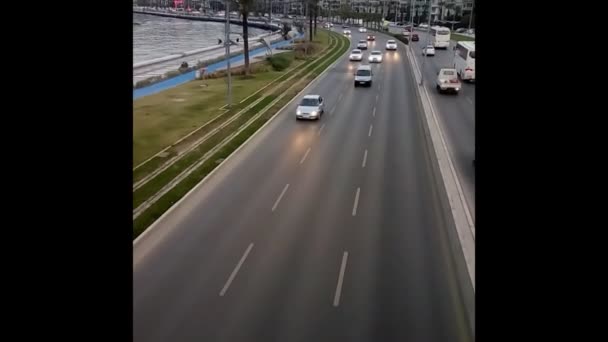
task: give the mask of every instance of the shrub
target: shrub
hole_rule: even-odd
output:
[[[179,75],[182,73],[178,70],[173,70],[166,72],[164,76],[166,77],[164,78],[171,78]]]
[[[393,36],[407,45],[408,43],[409,45],[409,39],[401,34],[392,34]]]
[[[318,50],[318,45],[314,43],[308,42],[303,42],[298,44],[294,45],[294,50],[296,59],[307,59],[309,55],[314,55]]]
[[[134,87],[136,89],[140,88],[145,87],[152,84],[157,82],[163,79],[162,76],[154,76],[137,82],[136,83]]]
[[[285,53],[280,54],[276,55],[267,58],[268,62],[270,63],[274,70],[279,71],[281,71],[285,69],[290,66],[293,60],[293,58]]]

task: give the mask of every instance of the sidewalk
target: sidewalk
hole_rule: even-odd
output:
[[[133,100],[163,91],[185,83],[194,80],[195,78],[196,71],[192,71],[187,73],[168,79],[162,81],[146,87],[133,90]],[[266,47],[260,47],[250,51],[249,55],[251,61],[257,60],[256,57],[262,57],[266,55],[267,51]],[[219,70],[226,69],[226,61],[224,60],[210,65],[206,67],[207,73],[215,72]],[[244,56],[242,53],[236,56],[235,56],[230,59],[231,67],[235,67],[244,64]],[[278,42],[272,44],[273,50],[273,54],[282,52],[285,50],[277,50],[276,48],[291,44],[292,40],[286,40]]]

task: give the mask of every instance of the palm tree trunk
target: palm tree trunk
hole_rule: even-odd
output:
[[[307,3],[307,12],[309,19],[309,38],[310,42],[314,41],[313,40],[313,23],[312,6]]]
[[[249,75],[250,73],[249,62],[249,53],[248,32],[248,15],[249,15],[248,11],[243,11],[242,13],[243,27],[243,39],[244,57],[244,61],[245,75]]]
[[[314,33],[315,37],[317,33],[317,21],[318,11],[318,7],[315,3],[314,12]]]

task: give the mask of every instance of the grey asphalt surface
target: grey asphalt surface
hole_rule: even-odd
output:
[[[435,80],[440,69],[444,67],[453,67],[454,53],[452,49],[457,42],[452,41],[449,48],[445,50],[437,49],[435,56],[426,58],[424,69],[425,86],[427,89],[439,116],[444,134],[448,141],[448,148],[465,195],[469,209],[474,220],[475,214],[475,169],[472,163],[475,156],[475,84],[464,82],[460,93],[456,96],[448,94],[439,94],[435,88]],[[422,66],[422,60],[426,57],[422,56],[422,48],[427,42],[426,32],[415,31],[419,36],[420,40],[412,44],[419,65]]]
[[[374,80],[371,88],[353,88],[353,74],[357,62],[349,63],[347,54],[305,93],[324,95],[327,111],[320,121],[295,121],[297,101],[293,102],[244,147],[134,246],[134,341],[471,341],[453,268],[421,128],[415,91],[404,49],[401,45],[398,52],[387,52],[383,64],[374,65]],[[334,306],[337,284],[345,251],[347,256],[338,306]],[[385,36],[378,35],[375,46],[384,52]],[[364,36],[353,30],[352,43]],[[353,212],[357,189],[360,189],[357,209]],[[366,149],[366,164],[362,166]]]

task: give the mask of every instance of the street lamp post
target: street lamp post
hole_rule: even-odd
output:
[[[422,62],[421,75],[420,86],[423,86],[424,78],[424,72],[425,62],[428,56],[426,54],[426,48],[429,44],[430,36],[431,16],[432,16],[431,9],[431,1],[429,0],[429,5],[428,12],[429,14],[428,23],[426,35],[426,43],[424,47],[425,51],[424,57]]]
[[[230,58],[230,0],[226,0],[226,4],[225,15],[226,19],[225,28],[225,54],[227,69],[227,108],[230,109],[231,105],[232,96],[231,91],[231,81]]]

